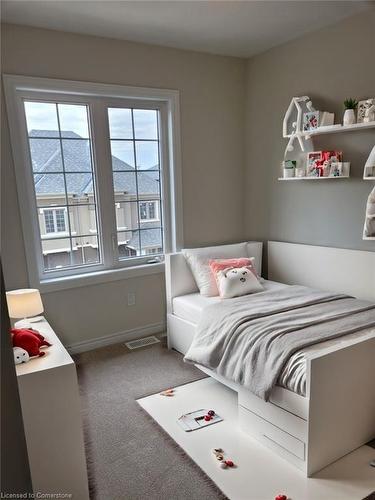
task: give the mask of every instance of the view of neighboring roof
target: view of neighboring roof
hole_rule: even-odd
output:
[[[155,247],[162,247],[162,239],[161,232],[160,228],[152,228],[154,229],[142,230],[140,232],[141,244],[142,248]],[[139,231],[133,231],[131,239],[128,241],[127,246],[131,247],[137,250],[141,249],[140,248],[139,239]]]
[[[68,194],[79,196],[93,193],[93,187],[90,146],[88,140],[71,131],[61,131],[62,139],[61,146],[58,131],[44,130],[33,130],[29,133],[30,150],[32,161],[33,170],[35,174],[35,187],[37,195],[58,194],[65,194],[62,157],[63,154]],[[114,188],[116,193],[136,194],[136,188],[138,182],[138,194],[143,195],[159,195],[159,174],[157,165],[151,169],[139,171],[136,177],[134,167],[112,155],[112,161]]]

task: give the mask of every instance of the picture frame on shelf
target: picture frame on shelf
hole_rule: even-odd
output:
[[[306,177],[338,177],[343,175],[342,151],[315,151],[307,154]],[[331,166],[334,165],[334,168]]]
[[[318,111],[310,111],[312,112],[308,112],[304,113],[303,118],[303,131],[305,132],[315,130],[318,128],[319,124],[319,118],[320,112]]]
[[[330,166],[330,170],[329,177],[349,177],[350,171],[350,162],[332,162]]]
[[[329,175],[331,177],[341,177],[343,174],[343,163],[341,162],[332,162],[330,166],[330,170]]]
[[[318,164],[322,161],[322,151],[315,151],[313,152],[309,152],[307,155],[306,176],[309,177],[319,177],[319,171],[317,168]]]
[[[334,113],[324,111],[320,111],[316,110],[317,111],[311,111],[304,113],[303,118],[303,131],[306,132],[317,130],[318,128],[323,127],[332,126],[334,123]]]

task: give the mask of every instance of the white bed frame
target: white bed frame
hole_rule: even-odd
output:
[[[343,348],[331,347],[313,356],[307,363],[307,396],[303,397],[278,386],[274,388],[269,402],[265,402],[242,387],[200,366],[201,370],[238,392],[239,422],[243,430],[260,441],[303,471],[308,477],[375,437],[375,331],[362,339],[352,341]],[[290,284],[298,284],[352,294],[360,298],[375,301],[375,253],[369,252],[277,242],[268,242],[268,279]],[[166,274],[168,346],[184,354],[190,346],[196,330],[195,324],[173,315],[172,298],[199,291],[183,255],[178,253],[166,255]],[[257,269],[261,274],[262,252],[262,242],[248,242],[249,256],[255,257]]]

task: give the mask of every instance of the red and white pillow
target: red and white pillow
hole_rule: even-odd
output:
[[[257,292],[262,291],[263,287],[260,282],[254,265],[254,258],[240,258],[236,259],[213,259],[209,261],[210,269],[215,277],[220,297],[223,298],[231,298]]]

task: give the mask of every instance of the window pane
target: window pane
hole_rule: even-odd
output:
[[[119,255],[121,259],[126,258],[135,257],[140,255],[139,230],[134,231],[118,232],[118,247]]]
[[[154,229],[146,229],[140,231],[141,239],[141,251],[142,255],[148,255],[162,252],[162,248],[163,246],[162,241],[162,237],[161,228],[156,228]]]
[[[139,199],[142,199],[144,197],[156,199],[160,199],[160,191],[159,172],[137,172],[138,190],[139,195]]]
[[[136,150],[137,168],[146,170],[151,169],[159,169],[158,145],[158,141],[136,141],[135,144]]]
[[[116,215],[117,230],[120,231],[138,229],[138,217],[137,202],[122,202],[120,203],[116,203],[115,209]]]
[[[69,205],[69,214],[72,234],[91,234],[95,235],[97,231],[97,223],[96,204],[81,204],[79,205]]]
[[[118,140],[116,141],[111,141],[112,167],[113,171],[124,170],[133,170],[135,165],[134,156],[134,152],[133,141],[122,141]]]
[[[157,110],[152,110],[134,109],[133,112],[134,121],[135,139],[158,139]]]
[[[44,266],[45,270],[55,270],[62,269],[71,265],[71,255],[70,238],[61,238],[59,239],[42,239],[42,250],[43,254]]]
[[[48,173],[44,174],[34,174],[34,181],[37,203],[38,206],[61,205],[65,205],[66,203],[65,191],[64,176],[63,174],[57,174]]]
[[[44,213],[44,218],[46,233],[54,233],[55,231],[55,226],[53,214],[53,210],[45,210]]]
[[[88,107],[84,105],[45,102],[41,103],[25,102],[25,110],[29,133],[31,163],[33,167],[36,198],[38,209],[38,218],[45,270],[55,270],[100,262],[100,249],[98,249],[97,220],[95,197],[94,167],[89,134]]]
[[[29,141],[32,166],[34,172],[63,172],[63,167],[61,153],[60,141],[57,139],[37,139],[31,138]]]
[[[113,177],[115,197],[115,201],[124,201],[124,194],[132,195],[136,195],[136,174],[131,172],[114,172]]]
[[[78,140],[72,139],[70,140],[62,140],[62,144],[64,161],[65,171],[70,172],[92,172],[92,167],[90,145],[90,140]]]
[[[47,137],[59,137],[58,124],[56,106],[54,103],[46,103],[25,101],[24,105],[25,109],[28,133],[30,137],[38,137],[42,136]]]
[[[87,109],[85,105],[58,104],[58,109],[61,133],[61,137],[78,137],[87,138],[89,137],[88,126]]]
[[[98,245],[98,241],[96,236],[81,236],[79,237],[75,237],[72,239],[73,249],[72,257],[73,265],[81,265],[98,263],[100,261],[99,254]]]
[[[56,232],[65,232],[66,230],[66,219],[65,210],[63,209],[57,209],[53,212],[55,212],[55,228]]]
[[[120,258],[128,258],[135,256],[162,253],[161,198],[159,151],[158,116],[158,110],[132,109],[115,110],[111,107],[108,111],[110,126],[113,179],[116,206],[115,206]],[[141,244],[143,230],[147,230],[143,238],[144,249]],[[136,171],[122,172],[124,165],[126,170],[134,170]],[[131,131],[133,125],[134,137],[130,135]]]
[[[123,139],[132,139],[133,137],[132,124],[131,109],[115,108],[109,108],[108,111],[109,126],[110,132],[110,138],[114,139],[118,138]]]

